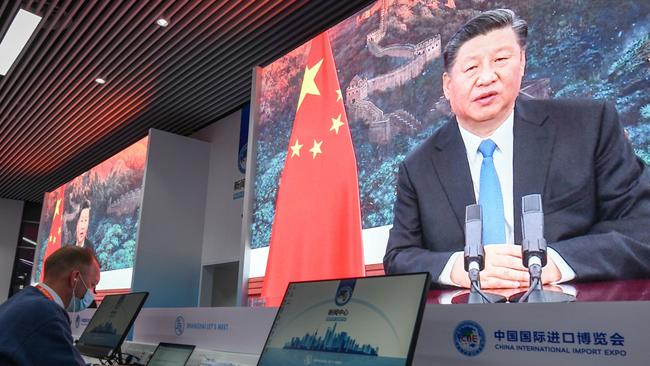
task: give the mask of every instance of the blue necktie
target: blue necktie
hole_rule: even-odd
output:
[[[483,157],[480,174],[479,203],[482,209],[483,229],[483,244],[498,244],[505,243],[505,222],[502,193],[498,176],[492,158],[496,145],[492,140],[488,139],[481,142],[479,149]]]

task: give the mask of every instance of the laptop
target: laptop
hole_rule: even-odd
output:
[[[289,284],[270,331],[258,362],[257,366],[295,366],[318,365],[357,366],[411,366],[429,283],[429,273],[399,275],[302,282],[293,282]]]
[[[185,366],[195,348],[195,345],[188,345],[160,342],[148,362],[146,366]]]
[[[148,292],[136,292],[134,293],[107,295],[103,300],[93,315],[80,337],[76,345],[81,354],[90,357],[106,360],[113,359],[119,350],[148,296]]]

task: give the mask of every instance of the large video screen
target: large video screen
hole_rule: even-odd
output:
[[[97,289],[123,289],[131,287],[131,276],[135,258],[137,235],[148,140],[146,137],[69,182],[51,192],[45,194],[40,222],[38,238],[38,247],[35,260],[34,282],[40,281],[43,262],[53,249],[67,245],[77,245],[91,248],[95,252],[100,265],[102,278]]]
[[[392,223],[398,165],[408,153],[441,126],[452,119],[451,109],[442,92],[442,49],[451,36],[462,24],[480,11],[504,7],[512,9],[529,24],[526,71],[521,93],[535,98],[562,98],[583,97],[608,100],[614,103],[636,152],[646,163],[650,163],[650,19],[650,2],[633,0],[613,1],[576,0],[572,1],[520,1],[516,0],[480,1],[382,0],[373,4],[328,30],[332,46],[357,160],[366,264],[382,262],[389,228]],[[251,277],[264,275],[279,179],[284,165],[309,46],[309,42],[262,69],[258,103],[259,117],[254,124],[256,149],[253,207],[251,215]]]

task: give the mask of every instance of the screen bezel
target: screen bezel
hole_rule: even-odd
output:
[[[196,347],[195,345],[180,344],[174,343],[160,342],[151,356],[147,363],[147,366],[149,366],[151,361],[161,347],[174,348],[178,349],[189,350],[190,352],[182,365],[186,365]]]
[[[144,295],[138,305],[137,309],[132,316],[126,329],[121,336],[120,341],[113,347],[107,347],[99,345],[85,344],[82,341],[86,332],[90,332],[90,328],[88,325],[84,330],[77,342],[76,346],[82,355],[98,358],[104,358],[109,357],[116,353],[120,348],[131,329],[149,294],[149,292],[144,291],[142,292],[135,292],[124,294],[107,295],[104,299],[110,297]],[[103,300],[93,315],[93,318],[100,310],[104,302]],[[88,324],[89,326],[92,322],[92,317]]]
[[[414,272],[412,273],[406,273],[377,276],[355,277],[349,277],[333,279],[327,279],[308,281],[293,281],[288,284],[280,306],[277,311],[263,347],[256,365],[259,366],[265,352],[270,339],[272,329],[276,323],[278,315],[282,307],[285,304],[287,291],[290,285],[304,283],[315,283],[322,282],[339,281],[351,279],[361,280],[366,279],[375,279],[392,277],[411,276],[424,275],[424,285],[420,297],[420,301],[410,340],[410,344],[405,363],[404,366],[411,366],[413,359],[424,311],[427,296],[430,286],[430,272]]]

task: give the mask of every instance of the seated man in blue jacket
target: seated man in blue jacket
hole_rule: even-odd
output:
[[[66,246],[52,253],[45,261],[43,282],[34,286],[27,287],[0,306],[0,365],[42,366],[55,365],[86,365],[73,342],[68,314],[65,310],[80,311],[87,307],[94,299],[94,290],[100,279],[100,268],[96,258],[89,248]]]

